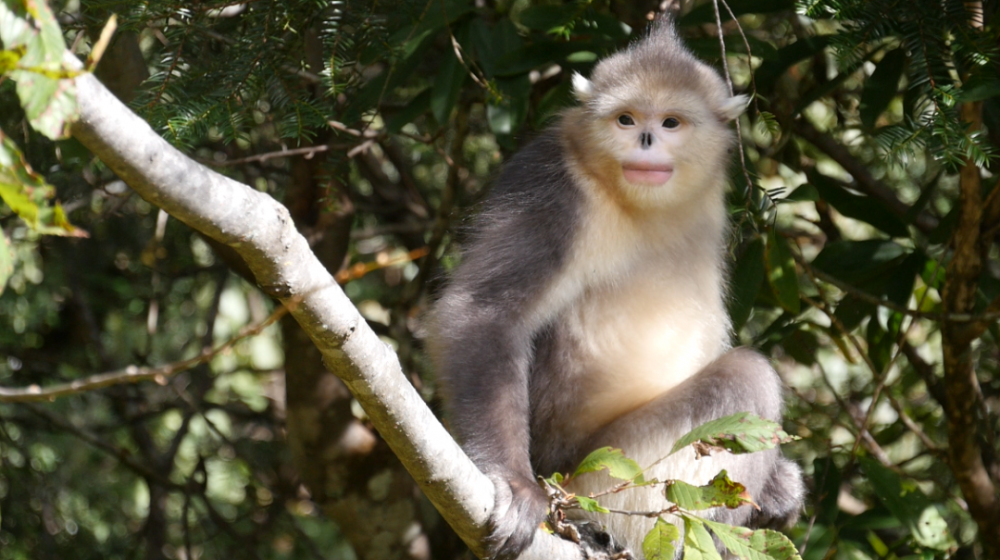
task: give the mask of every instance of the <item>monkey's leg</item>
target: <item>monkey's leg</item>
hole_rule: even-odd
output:
[[[620,448],[644,468],[656,463],[646,474],[646,478],[681,480],[693,484],[704,484],[725,468],[731,479],[745,485],[761,511],[745,506],[732,510],[721,508],[709,510],[711,518],[727,523],[754,526],[787,524],[798,517],[804,491],[800,470],[797,465],[783,458],[777,449],[742,455],[718,452],[698,460],[692,448],[684,449],[664,460],[676,440],[694,428],[708,421],[739,412],[746,411],[774,421],[780,421],[783,405],[781,381],[765,358],[750,349],[738,348],[728,352],[677,387],[661,395],[642,407],[618,418],[596,433],[585,447],[585,452],[605,446]],[[600,497],[599,501],[604,507],[634,511],[660,511],[669,506],[659,489],[637,488]],[[652,526],[653,520],[640,516],[606,514],[594,518],[605,525],[613,537],[640,553],[642,539]],[[583,494],[605,490],[617,483],[601,472],[582,476],[571,485],[571,491]]]

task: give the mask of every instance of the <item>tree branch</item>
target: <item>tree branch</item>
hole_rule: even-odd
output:
[[[852,186],[883,203],[893,213],[902,218],[906,218],[911,208],[898,199],[892,190],[873,176],[866,166],[851,154],[848,149],[829,136],[816,129],[806,118],[802,117],[795,121],[795,132],[827,155],[842,167],[853,177],[855,182]],[[924,233],[929,233],[938,227],[938,220],[927,212],[922,212],[913,217],[913,224]]]
[[[266,194],[218,174],[188,158],[157,135],[146,122],[129,111],[91,75],[77,77],[80,120],[72,126],[73,135],[146,200],[158,206],[191,227],[237,251],[253,273],[261,289],[283,302],[299,301],[290,311],[320,350],[329,369],[344,381],[378,430],[424,492],[458,534],[476,552],[482,554],[481,542],[489,530],[487,525],[494,501],[494,487],[457,445],[403,374],[394,353],[369,327],[329,273],[313,255],[305,239],[297,232],[286,208]],[[581,557],[578,546],[539,531],[533,545],[521,558],[557,559]]]
[[[980,409],[980,390],[971,348],[974,339],[968,325],[958,325],[946,322],[942,324],[945,382],[949,464],[968,506],[970,514],[979,527],[979,536],[985,548],[984,557],[995,558],[1000,554],[1000,510],[1000,499],[982,459],[977,416]],[[957,222],[950,243],[954,254],[947,268],[946,281],[942,291],[942,303],[947,313],[962,313],[974,310],[983,258],[980,245],[980,230],[983,212],[980,170],[973,159],[966,157],[959,176],[960,193]],[[962,120],[974,131],[982,126],[982,102],[966,102],[960,108]]]

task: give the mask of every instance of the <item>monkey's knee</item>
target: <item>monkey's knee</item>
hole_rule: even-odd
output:
[[[711,395],[716,402],[717,412],[728,414],[744,411],[752,412],[760,416],[774,420],[780,420],[783,408],[783,387],[782,382],[767,358],[752,349],[741,347],[729,351],[704,368],[696,377],[691,392]]]

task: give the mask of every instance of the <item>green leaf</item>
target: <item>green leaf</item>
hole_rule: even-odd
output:
[[[815,187],[808,183],[803,183],[782,200],[793,202],[806,201],[810,201],[814,202],[820,199],[819,193]]]
[[[431,88],[426,88],[414,97],[407,105],[397,112],[393,114],[388,118],[386,126],[389,131],[393,133],[397,133],[407,124],[413,121],[430,109],[431,92]]]
[[[743,527],[738,527],[705,519],[704,522],[730,552],[742,559],[749,560],[802,560],[792,542],[782,533],[769,529],[753,530]]]
[[[671,450],[672,454],[685,447],[699,441],[712,446],[721,447],[735,453],[754,452],[772,448],[778,445],[799,439],[797,436],[791,436],[782,430],[780,424],[748,412],[741,412],[702,424],[677,440]]]
[[[563,62],[570,56],[581,51],[597,53],[605,52],[605,44],[599,41],[576,41],[570,42],[546,40],[536,42],[505,54],[498,59],[496,65],[496,74],[502,76],[510,76],[527,73],[532,70],[545,65]]]
[[[830,36],[801,37],[793,43],[778,50],[776,57],[772,60],[766,60],[757,70],[755,74],[755,82],[758,89],[758,93],[765,96],[773,90],[779,77],[792,66],[802,60],[813,56],[824,49],[830,43]]]
[[[794,314],[798,314],[800,310],[800,305],[797,275],[791,251],[785,239],[777,234],[773,227],[769,232],[766,253],[768,276],[769,283],[781,307]]]
[[[76,88],[72,78],[79,73],[64,67],[62,60],[66,48],[61,31],[46,2],[33,2],[29,4],[30,14],[22,2],[0,2],[0,42],[6,49],[23,53],[15,70],[11,70],[8,75],[17,82],[17,93],[31,126],[40,133],[51,139],[57,139],[67,136],[69,124],[77,117]]]
[[[572,476],[590,472],[594,472],[607,468],[609,476],[621,480],[630,480],[640,484],[645,483],[642,474],[642,470],[634,460],[624,456],[622,450],[609,447],[605,447],[591,452],[580,464]]]
[[[838,182],[811,169],[807,174],[811,184],[816,188],[822,198],[828,202],[844,216],[864,222],[894,237],[908,237],[909,233],[903,220],[890,212],[880,201],[867,196],[850,193]]]
[[[816,503],[816,523],[832,525],[836,523],[840,510],[838,502],[842,479],[842,471],[830,456],[825,459],[816,461],[814,474],[816,495],[812,503]]]
[[[801,328],[797,328],[792,333],[784,337],[781,344],[787,354],[800,363],[807,365],[812,365],[816,363],[816,354],[820,346],[819,340],[813,332]]]
[[[759,14],[794,10],[794,0],[728,0],[726,3],[731,11],[737,16],[750,13]],[[682,26],[702,24],[715,22],[714,6],[711,2],[698,5],[679,20]],[[730,20],[729,11],[720,5],[720,17],[723,22]]]
[[[745,486],[730,479],[726,471],[724,469],[707,484],[702,486],[695,486],[682,481],[675,480],[666,487],[665,495],[668,500],[686,510],[702,510],[717,507],[726,507],[732,509],[748,504],[754,504]]]
[[[957,545],[950,534],[947,524],[936,506],[919,488],[913,480],[905,480],[896,473],[868,457],[859,458],[860,466],[871,483],[872,488],[882,504],[909,530],[913,538],[919,545],[938,550],[947,550]]]
[[[570,23],[577,17],[579,10],[578,5],[573,3],[562,5],[546,5],[532,6],[525,9],[519,13],[518,23],[531,29],[548,32],[554,28],[560,28]]]
[[[886,53],[879,62],[871,76],[865,81],[860,103],[859,112],[862,123],[869,129],[874,128],[877,119],[886,109],[897,93],[900,79],[904,70],[906,59],[905,49],[900,48]]]
[[[472,0],[436,0],[433,5],[429,7],[424,17],[414,26],[404,27],[390,37],[386,43],[392,45],[397,45],[428,32],[434,32],[454,23],[475,9]]]
[[[812,266],[835,277],[855,285],[859,285],[877,278],[883,273],[892,269],[895,260],[906,254],[906,250],[898,244],[888,240],[873,239],[861,241],[839,241],[826,244],[821,252],[812,262]]]
[[[904,306],[908,303],[912,294],[916,276],[922,272],[930,261],[923,251],[917,249],[900,262],[891,275],[886,283],[884,292],[887,299],[899,305]]]
[[[443,125],[449,122],[451,112],[459,97],[463,84],[466,80],[469,71],[458,58],[450,43],[447,51],[444,55],[444,59],[433,81],[430,103],[431,110],[436,120]]]
[[[87,237],[86,233],[69,223],[62,208],[57,204],[50,206],[49,202],[55,195],[55,189],[50,185],[28,165],[16,144],[0,130],[0,199],[31,228],[44,234],[80,237]]]
[[[866,330],[867,353],[875,368],[880,372],[884,371],[891,359],[896,340],[894,336],[881,327],[876,317],[873,316],[867,325]]]
[[[673,560],[675,552],[675,548],[673,544],[679,537],[680,533],[677,527],[671,523],[667,522],[660,517],[656,521],[653,528],[643,539],[642,548],[646,560]]]
[[[714,541],[705,527],[703,519],[689,515],[681,514],[685,522],[684,533],[684,560],[721,560],[721,556],[718,551]]]
[[[502,96],[498,103],[491,103],[487,105],[487,116],[491,131],[497,134],[512,134],[518,131],[526,118],[529,110],[529,105],[531,85],[530,80],[527,74],[514,77],[501,77],[496,80],[497,89]]]
[[[762,284],[766,273],[764,254],[764,243],[762,238],[756,237],[746,248],[738,260],[731,279],[730,298],[728,302],[728,310],[731,318],[733,331],[738,333],[750,316],[754,302]]]
[[[596,513],[609,513],[609,510],[603,507],[594,499],[583,496],[576,496],[575,499],[580,507],[585,511]]]
[[[2,229],[0,229],[0,295],[2,295],[5,287],[13,272],[13,257],[10,245],[8,240]]]

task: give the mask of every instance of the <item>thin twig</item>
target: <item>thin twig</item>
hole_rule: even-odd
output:
[[[240,330],[237,334],[214,349],[207,348],[193,358],[155,367],[139,367],[131,365],[119,370],[93,375],[66,383],[57,384],[43,388],[37,385],[20,388],[0,387],[0,402],[29,402],[50,401],[63,396],[78,394],[103,388],[128,383],[135,383],[152,380],[164,386],[168,378],[202,363],[206,363],[244,338],[256,335],[288,312],[288,306],[280,306],[264,321],[255,325],[249,325]]]
[[[793,252],[792,256],[801,267],[810,275],[845,292],[850,294],[865,302],[886,308],[904,315],[917,318],[927,319],[939,322],[972,323],[986,322],[1000,319],[1000,312],[989,311],[980,314],[958,313],[943,313],[923,312],[903,306],[871,294],[853,286],[833,276],[814,268],[799,255]]]
[[[719,7],[719,0],[713,0],[713,4],[721,53],[721,58],[723,66],[725,79],[729,89],[730,96],[735,96],[734,89],[729,70]],[[752,198],[753,190],[753,184],[746,165],[746,160],[742,142],[742,135],[739,115],[734,120],[737,138],[737,145],[739,152],[741,167],[742,171],[747,183],[748,188],[747,195],[748,200]]]

